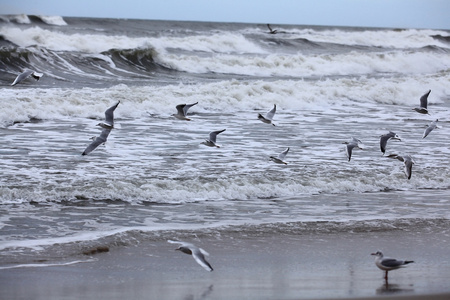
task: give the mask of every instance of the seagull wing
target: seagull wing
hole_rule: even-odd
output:
[[[193,106],[199,103],[197,101],[196,103],[190,104],[185,104],[183,108],[183,114],[186,116],[188,110]]]
[[[117,107],[119,105],[120,101],[117,102],[117,103],[109,108],[105,111],[105,122],[109,124],[113,125],[114,121],[114,111]]]
[[[106,142],[107,140],[107,138],[111,130],[112,129],[103,129],[99,137],[95,137],[97,138],[89,145],[87,147],[83,152],[82,155],[86,155],[93,151],[94,150],[101,144]]]
[[[34,71],[30,70],[26,69],[28,70],[26,70],[17,76],[13,83],[10,85],[13,86],[19,83],[31,75]]]
[[[413,161],[409,156],[407,159],[404,159],[404,171],[409,181],[410,177],[411,179],[412,173],[412,166],[414,162]]]
[[[351,159],[352,152],[353,148],[357,145],[356,144],[352,142],[348,144],[347,143],[346,150],[346,154],[348,158],[348,161],[352,160]]]
[[[225,131],[227,129],[222,129],[224,130],[214,131],[210,132],[209,135],[209,140],[215,143],[216,141],[216,139],[217,135]]]
[[[385,153],[388,140],[393,136],[389,133],[389,134],[382,135],[380,138],[380,146],[381,152],[384,154]]]
[[[384,266],[390,268],[396,268],[402,266],[400,265],[404,265],[404,261],[403,260],[399,260],[391,258],[383,258],[380,263]]]
[[[271,120],[272,120],[276,112],[276,106],[274,103],[274,107],[268,112],[267,113],[265,117],[266,119]]]
[[[196,262],[200,265],[206,270],[211,272],[213,269],[211,265],[209,263],[205,258],[204,253],[207,253],[204,250],[197,247],[193,247],[195,248],[191,249],[193,258],[194,258]]]
[[[280,160],[284,160],[284,159],[289,151],[290,148],[288,146],[288,148],[279,154],[278,157]]]
[[[428,98],[428,97],[431,92],[431,90],[430,90],[420,98],[420,107],[425,108],[427,108]]]

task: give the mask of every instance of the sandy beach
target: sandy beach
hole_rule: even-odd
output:
[[[83,254],[68,258],[66,262],[37,262],[33,265],[0,270],[0,298],[5,299],[310,299],[361,298],[438,299],[448,299],[450,295],[450,266],[447,234],[437,232],[427,233],[392,230],[387,232],[325,234],[277,235],[252,237],[235,235],[224,237],[218,233],[213,237],[192,235],[192,242],[210,252],[209,261],[214,268],[214,272],[207,272],[190,256],[174,250],[176,246],[163,240],[147,242],[132,246],[114,246],[107,252],[90,255]],[[383,272],[376,267],[370,253],[382,248],[388,256],[412,259],[416,262],[403,269],[390,272],[388,286],[384,281]],[[63,266],[47,266],[53,263],[69,263]],[[73,261],[85,261],[81,263],[69,264]]]

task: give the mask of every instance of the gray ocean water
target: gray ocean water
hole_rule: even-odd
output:
[[[2,106],[0,113],[0,263],[6,267],[43,258],[71,260],[74,254],[97,244],[111,246],[136,244],[143,240],[166,239],[176,236],[227,234],[247,235],[295,230],[334,232],[361,230],[367,231],[433,227],[448,233],[450,226],[450,121],[450,32],[442,30],[347,28],[275,25],[278,34],[270,34],[265,24],[212,23],[26,16],[2,16],[0,23],[0,99]],[[101,131],[96,124],[104,119],[104,111],[119,101],[115,113],[115,126],[106,143],[84,157],[80,154]],[[9,86],[24,67],[45,73],[39,81],[29,78],[15,86]],[[414,158],[411,180],[407,180],[402,161],[389,158],[389,154],[410,155]],[[176,104],[196,103],[189,111],[190,122],[173,118]],[[355,149],[349,162],[342,144],[352,137],[360,139],[365,149]],[[379,136],[390,131],[396,132],[403,140],[389,140],[385,156],[380,150]],[[220,148],[210,148],[201,144],[213,130],[227,129],[216,138]],[[429,89],[429,116],[412,110]],[[275,126],[258,121],[257,115],[266,113],[276,104]],[[275,163],[268,158],[277,155],[288,147],[287,165]],[[440,127],[422,139],[426,126],[436,118]]]

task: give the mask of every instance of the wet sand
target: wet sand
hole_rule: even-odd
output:
[[[134,246],[111,246],[110,251],[89,256],[83,255],[68,258],[67,262],[81,260],[86,262],[62,266],[23,267],[0,270],[0,299],[334,299],[338,298],[429,299],[450,299],[450,253],[447,233],[437,233],[407,232],[394,230],[389,232],[310,234],[297,235],[291,234],[251,237],[237,234],[236,236],[193,237],[190,241],[207,250],[211,255],[208,259],[214,268],[214,272],[207,272],[189,256],[173,249],[177,246],[164,241],[150,241]],[[390,272],[388,285],[384,280],[382,271],[375,266],[374,258],[369,254],[379,249],[389,256],[415,260],[408,267]],[[53,262],[40,262],[37,264],[49,264]]]

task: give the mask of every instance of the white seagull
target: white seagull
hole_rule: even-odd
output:
[[[272,122],[274,116],[276,112],[276,104],[274,104],[274,107],[268,112],[267,112],[265,116],[258,114],[258,119],[265,123],[270,124],[272,124],[274,126],[276,125],[273,123]]]
[[[196,103],[190,104],[180,104],[176,106],[177,112],[177,114],[175,114],[171,115],[175,117],[178,119],[183,120],[190,121],[191,119],[187,117],[187,112],[189,109],[191,107],[199,103],[197,101]]]
[[[356,147],[362,150],[362,148],[363,150],[362,143],[360,140],[353,137],[352,137],[350,141],[351,142],[345,142],[343,143],[347,145],[345,149],[346,150],[346,154],[348,158],[348,161],[352,160],[351,159],[353,147],[354,148]]]
[[[429,114],[428,112],[427,105],[428,101],[428,97],[431,92],[431,90],[429,90],[429,91],[422,96],[421,95],[420,102],[420,106],[412,109],[419,113],[424,114]]]
[[[290,148],[289,147],[282,152],[276,157],[272,156],[270,156],[270,159],[276,163],[283,164],[287,165],[287,162],[284,161],[284,159],[286,156]]]
[[[83,156],[88,154],[98,147],[100,144],[104,144],[107,140],[107,136],[108,137],[112,129],[104,128],[101,133],[100,136],[96,137],[95,138],[93,142],[89,145],[87,147],[83,152],[82,154]]]
[[[187,254],[192,255],[196,262],[200,265],[206,270],[211,272],[213,269],[209,262],[205,260],[205,256],[209,256],[209,255],[205,250],[194,245],[193,244],[180,241],[176,241],[168,240],[169,243],[177,244],[181,245],[176,249],[175,249]]]
[[[207,146],[220,148],[220,145],[216,144],[216,139],[217,135],[225,131],[227,129],[222,129],[224,130],[213,131],[209,133],[209,139],[208,139],[201,143]]]
[[[384,155],[385,153],[388,140],[393,139],[401,141],[401,138],[395,133],[391,131],[388,133],[380,136],[380,147],[381,151],[383,154]]]
[[[117,107],[119,105],[120,101],[117,102],[117,103],[109,108],[105,111],[105,122],[101,122],[96,125],[106,129],[113,129],[114,127],[114,111]]]
[[[398,269],[410,263],[412,263],[415,261],[401,260],[400,260],[392,258],[384,257],[382,251],[378,251],[370,254],[376,256],[375,259],[375,263],[378,268],[384,271],[385,271],[385,277],[384,277],[387,282],[388,279],[388,271]]]
[[[17,76],[11,86],[13,86],[19,83],[30,76],[31,76],[37,80],[39,80],[43,75],[43,73],[39,73],[35,71],[29,69],[25,69],[24,71]]]
[[[394,154],[392,154],[387,157],[395,158],[403,162],[404,164],[404,168],[405,176],[406,174],[408,181],[411,177],[412,173],[412,165],[416,163],[410,155],[406,155],[402,156]]]
[[[438,119],[434,120],[436,121],[433,121],[428,125],[423,134],[423,138],[427,137],[430,132],[436,128],[440,128],[441,127],[437,126]]]

